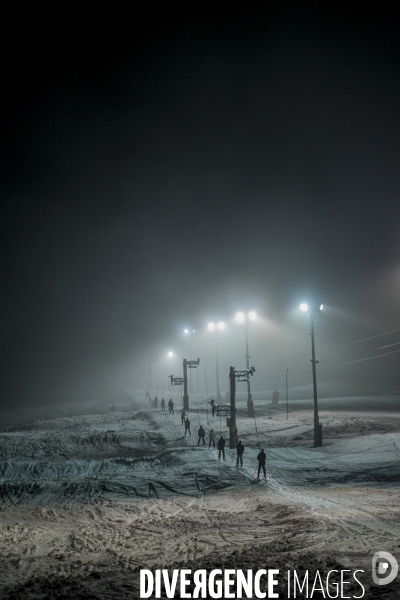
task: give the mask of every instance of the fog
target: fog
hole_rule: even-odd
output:
[[[398,343],[398,331],[378,338],[372,337],[398,329],[399,209],[399,111],[398,46],[391,23],[372,15],[339,17],[337,13],[290,13],[271,8],[242,22],[239,15],[216,21],[167,16],[164,24],[148,15],[131,30],[75,36],[74,42],[50,34],[32,39],[29,55],[8,66],[2,173],[2,407],[63,403],[113,395],[121,390],[148,389],[148,357],[160,358],[153,366],[152,387],[167,394],[169,374],[178,375],[183,358],[201,360],[199,371],[192,373],[191,392],[215,394],[215,336],[207,331],[208,321],[224,320],[228,327],[219,336],[220,388],[226,392],[229,366],[245,367],[244,331],[232,320],[238,310],[257,310],[258,318],[249,328],[251,362],[256,368],[251,389],[259,393],[284,388],[287,368],[290,388],[311,383],[309,321],[297,310],[301,301],[324,303],[327,308],[316,321],[317,380],[375,386],[384,394],[398,390],[398,355],[378,347]],[[182,331],[187,327],[197,331],[185,339]]]

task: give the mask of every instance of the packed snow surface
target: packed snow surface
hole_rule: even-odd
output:
[[[372,553],[383,549],[398,557],[400,544],[400,406],[398,397],[350,395],[347,388],[340,397],[326,396],[319,402],[324,446],[313,448],[313,402],[298,391],[290,401],[288,415],[285,401],[274,407],[269,399],[255,398],[256,418],[248,417],[245,400],[238,398],[237,431],[245,447],[243,467],[236,467],[236,450],[225,447],[225,460],[219,460],[217,450],[208,447],[209,429],[228,438],[226,418],[212,418],[207,398],[191,397],[191,435],[184,435],[178,400],[174,414],[151,408],[142,397],[133,395],[112,406],[99,403],[47,407],[3,415],[0,436],[0,597],[6,600],[57,598],[114,599],[123,600],[139,597],[139,568],[145,568],[281,568],[327,572],[331,569],[364,569],[367,597],[375,597],[370,575]],[[257,453],[264,447],[267,457],[267,478],[257,480]],[[395,581],[384,598],[399,598],[400,590]],[[206,431],[206,444],[198,443],[197,431],[201,423]]]
[[[255,419],[245,416],[244,402],[238,405],[238,434],[245,446],[243,468],[236,468],[236,452],[226,445],[225,460],[218,460],[218,451],[208,445],[208,432],[213,427],[217,441],[221,434],[228,438],[226,419],[212,417],[205,401],[189,414],[191,421],[191,435],[185,436],[178,409],[175,414],[153,409],[137,409],[137,403],[132,402],[132,410],[122,410],[37,421],[0,433],[0,491],[3,504],[43,504],[101,499],[116,500],[145,498],[151,496],[161,498],[173,495],[202,495],[233,487],[247,487],[256,483],[257,455],[262,445],[267,451],[267,486],[282,491],[301,486],[347,484],[395,484],[400,482],[400,438],[396,422],[388,418],[360,417],[358,413],[319,412],[324,429],[324,447],[313,448],[313,420],[306,410],[293,412],[288,415],[276,409],[258,409]],[[201,423],[205,427],[207,443],[198,445],[197,431]],[[329,399],[324,404],[332,405],[339,400]],[[348,406],[348,398],[340,401]]]

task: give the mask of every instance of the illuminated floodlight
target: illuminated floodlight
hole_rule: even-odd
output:
[[[195,331],[193,328],[192,332],[194,333]]]
[[[248,316],[251,320],[255,320],[257,316],[255,311],[250,311],[252,312],[249,312]]]
[[[168,353],[168,357],[173,357],[174,356],[172,351],[169,351]]]
[[[184,331],[185,334],[188,334],[189,332],[188,328],[187,330],[186,328]]]
[[[235,320],[238,322],[244,322],[245,320],[245,316],[243,312],[240,312],[236,314]]]
[[[217,327],[220,331],[221,330],[225,329],[225,323],[221,321],[222,322],[218,322]]]
[[[211,321],[208,325],[208,329],[212,331],[215,329],[215,324],[212,322]]]
[[[304,312],[308,311],[308,305],[306,303],[302,303],[300,306],[300,310]]]
[[[321,310],[323,310],[324,305],[322,303],[319,308]]]

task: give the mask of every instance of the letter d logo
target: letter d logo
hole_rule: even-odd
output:
[[[380,551],[375,553],[372,559],[372,577],[375,584],[380,585],[386,585],[392,582],[396,577],[398,573],[398,564],[396,560],[389,552]],[[389,573],[384,577],[380,577],[386,573]],[[391,567],[391,571],[389,571],[389,566]]]

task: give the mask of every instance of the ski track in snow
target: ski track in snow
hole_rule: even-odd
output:
[[[400,479],[400,452],[399,419],[367,414],[343,414],[325,410],[319,412],[324,426],[324,447],[313,449],[312,414],[303,410],[292,413],[288,422],[285,415],[267,411],[257,416],[258,438],[252,420],[239,415],[238,429],[245,448],[243,468],[236,468],[236,452],[226,449],[226,461],[218,461],[217,450],[197,446],[198,420],[208,429],[210,425],[219,433],[220,421],[225,438],[228,434],[224,421],[207,415],[204,405],[191,414],[192,436],[183,436],[179,410],[173,415],[138,407],[129,411],[59,417],[8,429],[0,433],[0,557],[1,590],[5,598],[16,582],[55,576],[72,580],[89,577],[94,570],[104,582],[111,569],[125,575],[137,593],[137,568],[145,566],[160,568],[208,560],[220,563],[221,557],[248,547],[266,547],[266,554],[286,557],[289,565],[305,552],[319,554],[326,552],[347,564],[364,565],[374,548],[396,552],[399,544],[400,504],[398,490]],[[267,455],[267,480],[256,481],[258,442],[265,448]],[[97,590],[96,580],[88,580],[87,589]],[[98,597],[125,597],[120,589],[117,596],[102,594]]]

